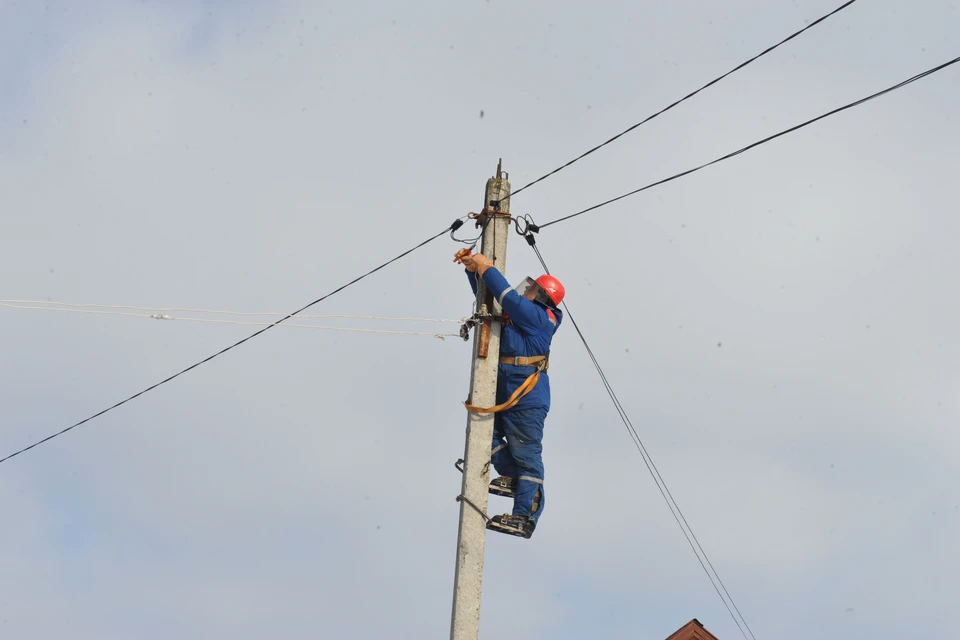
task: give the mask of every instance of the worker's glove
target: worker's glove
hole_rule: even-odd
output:
[[[468,262],[472,254],[471,250],[468,248],[463,248],[456,253],[454,257],[454,263],[463,264],[468,272],[476,272],[476,267],[470,262]]]
[[[464,265],[468,267],[472,264],[472,265],[480,276],[489,268],[493,266],[492,262],[482,254],[479,253],[468,258],[464,259]]]

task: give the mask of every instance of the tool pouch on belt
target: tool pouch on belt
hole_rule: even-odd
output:
[[[534,388],[539,380],[540,374],[548,369],[548,360],[546,356],[517,357],[508,357],[504,356],[499,359],[500,364],[510,364],[518,366],[536,366],[536,371],[527,378],[511,395],[504,403],[488,408],[479,407],[465,402],[467,410],[474,413],[485,414],[495,413],[512,408],[526,395]]]

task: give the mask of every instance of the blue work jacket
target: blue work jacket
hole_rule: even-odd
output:
[[[490,266],[483,274],[483,280],[495,299],[501,304],[506,320],[501,332],[500,357],[513,356],[529,357],[549,354],[552,338],[562,320],[562,312],[527,299],[516,292],[496,268]],[[496,403],[503,403],[535,370],[535,366],[518,366],[511,364],[499,364]],[[537,407],[550,408],[550,388],[548,373],[543,371],[536,386],[514,406],[516,410]],[[476,273],[466,272],[475,296],[478,286]]]

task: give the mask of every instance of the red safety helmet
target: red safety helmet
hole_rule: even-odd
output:
[[[535,280],[528,276],[515,287],[515,291],[521,296],[540,303],[546,306],[557,307],[563,299],[565,292],[563,285],[555,277],[545,274]]]
[[[559,306],[565,295],[565,289],[561,282],[556,278],[547,274],[539,276],[535,281],[545,292],[554,306]]]

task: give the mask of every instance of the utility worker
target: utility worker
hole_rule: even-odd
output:
[[[456,254],[455,261],[463,264],[475,295],[477,290],[479,275],[503,309],[504,323],[501,334],[496,400],[498,405],[503,403],[537,371],[541,372],[535,386],[512,407],[495,413],[491,463],[500,475],[490,483],[489,493],[514,498],[512,514],[497,515],[490,519],[487,529],[527,538],[531,537],[545,506],[544,471],[541,455],[544,423],[550,407],[550,388],[546,367],[552,338],[562,320],[562,312],[557,308],[565,294],[564,286],[553,276],[543,275],[535,280],[528,277],[514,289],[485,256],[464,249]]]

